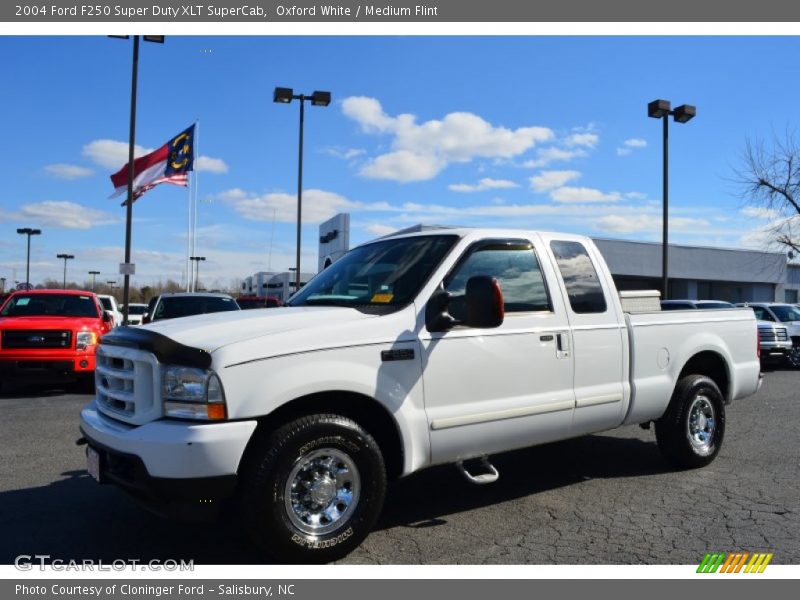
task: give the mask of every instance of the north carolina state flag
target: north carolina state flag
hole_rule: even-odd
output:
[[[193,170],[193,153],[195,125],[192,125],[158,149],[144,156],[134,159],[133,197],[134,201],[147,191],[161,183],[168,183],[184,187],[188,186],[188,172]],[[115,189],[111,198],[127,193],[128,173],[128,163],[110,177]]]

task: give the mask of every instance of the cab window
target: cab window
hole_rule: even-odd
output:
[[[552,241],[550,245],[566,288],[571,308],[575,314],[604,313],[607,308],[605,297],[597,273],[585,247],[581,243],[572,241]]]
[[[465,309],[463,301],[467,282],[471,277],[480,275],[494,277],[499,283],[503,293],[505,313],[540,311],[551,311],[551,305],[539,262],[531,243],[524,240],[495,240],[478,243],[445,281],[445,288],[452,296],[450,311],[455,319],[462,320],[465,316]]]

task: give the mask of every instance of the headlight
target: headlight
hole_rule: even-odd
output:
[[[95,345],[97,342],[97,337],[95,333],[90,331],[82,331],[77,333],[76,338],[76,350],[82,350],[86,348],[91,345]]]
[[[221,382],[214,372],[196,368],[177,366],[164,366],[162,372],[162,398],[164,402],[164,413],[166,417],[206,420],[222,420],[226,418],[226,409],[224,393]]]

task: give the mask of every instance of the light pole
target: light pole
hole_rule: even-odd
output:
[[[31,236],[35,235],[39,235],[42,233],[40,229],[26,228],[19,228],[16,230],[18,234],[27,235],[27,250],[26,273],[26,279],[25,283],[27,289],[30,289],[30,254]]]
[[[197,291],[197,283],[199,280],[199,263],[206,260],[206,256],[191,256],[189,260],[194,261],[195,265],[195,275],[193,289],[192,291]]]
[[[96,291],[95,290],[95,279],[96,275],[98,275],[101,273],[98,271],[91,271],[87,272],[92,276],[92,292]]]
[[[117,284],[117,282],[115,281],[109,281],[105,282],[110,286],[111,290],[111,295],[115,297],[114,293],[114,289]]]
[[[663,125],[663,196],[662,207],[663,211],[662,224],[662,299],[668,299],[668,177],[669,168],[668,151],[668,118],[671,114],[677,123],[686,123],[696,115],[696,106],[684,104],[671,111],[671,101],[660,99],[648,103],[648,117],[662,119]]]
[[[120,35],[111,37],[125,39],[133,38],[133,47],[130,114],[128,161],[128,173],[126,211],[125,265],[130,264],[131,254],[132,217],[133,195],[134,161],[135,130],[138,69],[139,45],[139,36]],[[130,275],[127,269],[124,274],[123,295],[123,324],[127,325],[129,310]],[[165,36],[142,36],[145,41],[164,44]]]
[[[6,278],[4,277],[0,277],[0,293],[4,293],[5,289]]]
[[[75,258],[75,256],[70,254],[57,254],[57,258],[64,260],[63,281],[63,289],[66,289],[66,281],[67,265],[67,261]]]
[[[294,94],[292,88],[276,87],[274,91],[273,100],[277,103],[288,104],[294,99],[300,100],[298,170],[297,203],[297,236],[296,259],[296,288],[299,289],[300,283],[301,226],[302,206],[302,189],[304,118],[304,101],[309,100],[313,106],[327,107],[331,101],[331,93],[327,91],[314,91],[312,95]]]

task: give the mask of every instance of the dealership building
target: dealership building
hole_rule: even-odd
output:
[[[796,303],[800,301],[800,265],[790,264],[786,253],[741,249],[717,248],[671,244],[669,252],[670,299],[712,299],[733,302],[783,302]],[[594,238],[595,242],[608,264],[617,286],[621,290],[659,289],[661,285],[662,247],[661,243]],[[340,213],[319,226],[319,243],[318,270],[323,270],[349,250],[349,215]],[[261,296],[276,296],[285,301],[294,291],[294,273],[261,272],[244,279],[241,292]],[[403,231],[418,231],[436,227],[418,225]],[[313,274],[302,273],[301,284],[307,282]]]

